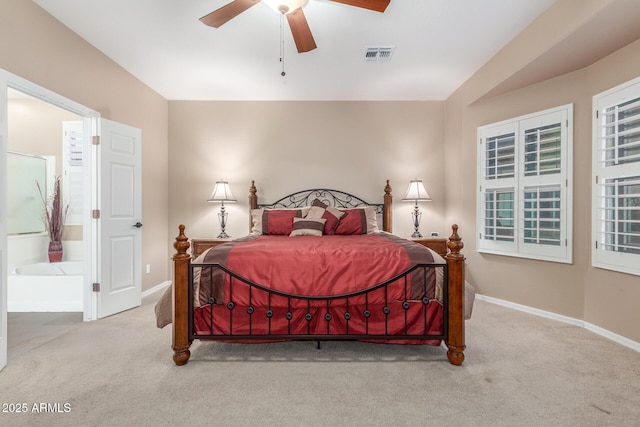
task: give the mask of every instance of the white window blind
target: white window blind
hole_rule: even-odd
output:
[[[603,112],[601,131],[603,135],[603,166],[606,167],[632,163],[640,161],[640,97],[606,108]]]
[[[593,203],[592,216],[594,243],[592,250],[592,265],[599,267],[640,275],[640,78],[594,96],[593,167]]]
[[[603,181],[603,197],[604,205],[602,209],[602,250],[640,254],[640,175],[635,177],[608,179]]]
[[[572,104],[555,108],[478,128],[479,145],[478,156],[479,165],[478,250],[482,252],[555,261],[568,263],[572,262],[572,193],[569,180],[572,176]]]
[[[515,133],[508,133],[506,134],[489,137],[486,142],[485,179],[489,180],[507,178],[513,177],[515,173]]]
[[[561,173],[561,123],[554,123],[554,124],[537,128],[525,130],[524,137],[524,149],[525,153],[524,166],[524,172],[525,176],[531,176],[547,174],[557,174]]]
[[[541,244],[559,246],[562,244],[561,228],[562,223],[561,220],[562,209],[561,196],[561,189],[558,185],[551,187],[531,187],[525,188],[523,201],[524,205],[523,212],[524,216],[523,225],[524,243]]]
[[[485,217],[484,238],[487,240],[514,242],[515,238],[514,232],[515,228],[515,219],[514,196],[513,189],[489,189],[485,191]]]

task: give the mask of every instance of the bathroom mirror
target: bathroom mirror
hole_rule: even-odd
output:
[[[41,233],[46,231],[43,219],[43,202],[35,182],[39,183],[41,190],[46,193],[47,186],[46,179],[46,170],[47,160],[43,157],[17,152],[7,152],[7,231],[9,235],[22,234]]]

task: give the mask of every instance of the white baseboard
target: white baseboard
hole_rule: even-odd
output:
[[[617,343],[630,348],[640,353],[640,343],[634,341],[622,336],[592,324],[585,322],[585,328],[590,331],[609,339]]]
[[[640,352],[640,343],[634,341],[597,326],[581,320],[562,315],[515,303],[487,296],[479,294],[475,294],[477,299],[516,310],[565,323],[584,328],[596,334],[636,351]]]
[[[475,294],[477,299],[517,310],[542,317],[547,318],[576,326],[583,327],[585,326],[585,322],[581,320],[558,314],[515,303],[491,297],[479,294]]]
[[[142,298],[144,298],[151,295],[155,293],[163,290],[172,284],[172,281],[166,281],[153,287],[143,292],[142,293]]]

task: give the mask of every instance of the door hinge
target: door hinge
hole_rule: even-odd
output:
[[[95,209],[93,210],[92,211],[92,218],[95,219],[100,219],[100,211],[99,209]]]
[[[100,292],[100,283],[94,283],[93,282],[92,287],[93,292]]]
[[[95,145],[100,145],[100,136],[98,135],[92,137],[92,144]]]

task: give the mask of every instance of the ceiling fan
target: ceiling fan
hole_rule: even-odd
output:
[[[261,1],[263,1],[276,10],[286,16],[298,51],[300,53],[311,51],[317,47],[303,11],[303,7],[307,4],[308,0],[235,0],[226,5],[200,18],[200,21],[209,26],[217,28],[229,21],[248,9]],[[328,0],[334,2],[371,10],[379,12],[384,12],[391,0]]]

